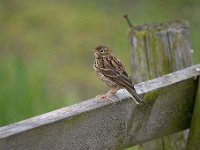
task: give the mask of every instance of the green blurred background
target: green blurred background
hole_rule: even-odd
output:
[[[200,62],[200,44],[199,40],[200,36],[200,0],[149,0],[100,0],[102,1],[87,0],[83,1],[79,0],[68,0],[64,1],[60,0],[55,1],[51,0],[45,0],[41,1],[37,0],[1,0],[0,3],[0,126],[2,126],[37,115],[76,103],[83,100],[91,98],[109,89],[97,78],[95,73],[92,68],[93,62],[93,55],[90,51],[90,49],[101,43],[105,44],[112,48],[115,54],[123,63],[129,73],[129,61],[128,38],[128,26],[123,16],[126,12],[131,20],[136,25],[144,23],[163,22],[184,19],[188,20],[190,24],[191,38],[192,47],[194,50],[193,60],[195,64]]]

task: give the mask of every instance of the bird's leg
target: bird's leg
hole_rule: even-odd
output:
[[[95,97],[97,98],[108,99],[113,96],[115,96],[116,92],[120,89],[120,87],[116,85],[117,86],[112,86],[110,91],[109,91],[105,94],[99,95]]]
[[[97,95],[96,98],[98,98],[105,99],[106,98],[106,94],[103,94],[103,91],[101,95]]]
[[[117,86],[112,86],[110,91],[108,93],[113,96],[117,93],[116,92],[120,89],[120,87],[116,85]]]
[[[115,96],[116,92],[121,88],[119,86],[115,85],[116,86],[112,86],[110,91],[109,91],[103,96],[107,96],[105,98],[109,99],[110,97]]]

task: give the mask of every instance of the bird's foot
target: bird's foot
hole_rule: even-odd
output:
[[[111,97],[116,96],[116,92],[110,91],[105,94],[99,95],[96,96],[96,98],[106,99],[111,100]]]
[[[97,95],[96,98],[106,99],[107,98],[106,94],[101,94],[103,95]]]
[[[103,100],[107,99],[105,100],[111,100],[111,99],[108,95],[104,94],[102,95],[98,95],[95,97]]]

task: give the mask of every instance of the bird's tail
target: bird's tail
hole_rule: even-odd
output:
[[[133,85],[132,87],[130,87],[126,88],[129,93],[131,94],[133,99],[136,104],[139,104],[144,103],[144,102],[141,97],[137,94],[135,89]]]

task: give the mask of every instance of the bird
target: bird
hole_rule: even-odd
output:
[[[133,84],[131,80],[128,75],[119,59],[115,57],[112,53],[112,50],[104,45],[98,45],[98,46],[91,50],[94,54],[95,58],[94,61],[93,68],[99,78],[103,81],[110,87],[110,91],[109,91],[105,94],[96,96],[96,97],[106,99],[104,98],[109,99],[109,97],[114,96],[115,96],[117,91],[122,88],[124,88],[132,95],[132,99],[134,100],[136,104],[139,104],[143,102],[142,98],[137,94]]]

